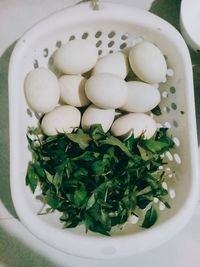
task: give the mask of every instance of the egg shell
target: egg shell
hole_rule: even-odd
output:
[[[97,49],[94,44],[86,40],[73,40],[71,41],[70,41],[66,44],[62,45],[55,53],[54,58],[54,63],[56,67],[64,73],[67,74],[82,74],[92,69],[95,65],[97,61],[98,57],[98,53]]]
[[[129,53],[129,59],[130,65],[133,71],[141,80],[146,82],[149,83],[158,83],[166,81],[167,67],[167,65],[164,57],[162,53],[159,48],[152,43],[145,41],[144,41],[131,48],[131,49]]]
[[[156,123],[154,119],[148,115],[143,113],[129,113],[129,114],[122,116],[116,120],[114,122],[111,128],[111,133],[115,136],[125,138],[127,137],[133,132],[135,138],[139,137],[142,133],[143,134],[145,139],[150,139],[154,134],[157,128]]]
[[[91,104],[85,111],[83,114],[82,118],[81,123],[82,128],[85,130],[89,129],[90,126],[94,124],[101,124],[103,129],[105,133],[109,130],[114,120],[115,114],[115,110],[113,109],[103,109],[99,108],[93,104]]]
[[[62,105],[64,106],[59,106],[50,112],[44,115],[44,116],[41,123],[41,127],[44,133],[49,136],[57,135],[59,133],[71,133],[75,128],[79,127],[81,118],[81,114],[79,110],[76,108],[72,106],[66,105]]]
[[[60,96],[60,90],[58,80],[54,73],[49,70],[45,68],[41,67],[33,70],[27,74],[26,79],[25,77],[24,88],[25,96],[28,104],[33,111],[40,113],[45,113],[49,112],[55,108],[55,107],[58,103]]]
[[[121,52],[117,52],[115,53],[109,54],[99,59],[93,70],[93,74],[104,73],[109,73],[114,74],[121,77],[123,80],[127,76],[129,69],[128,64],[128,60],[127,55]]]
[[[110,74],[96,74],[88,79],[85,86],[85,91],[87,96],[90,100],[93,103],[97,106],[101,108],[108,109],[113,109],[118,108],[124,105],[126,101],[128,93],[127,85],[125,81],[123,79],[116,75]]]
[[[142,82],[136,81],[129,81],[131,82],[127,82],[128,90],[128,95],[127,100],[125,104],[121,109],[128,112],[147,112],[151,110],[159,104],[160,100],[160,93],[158,89],[154,86],[153,85]]]
[[[76,107],[80,107],[87,106],[90,102],[85,93],[85,84],[86,80],[83,76],[79,75],[64,75],[59,78],[60,92],[61,97],[61,101],[65,103]]]

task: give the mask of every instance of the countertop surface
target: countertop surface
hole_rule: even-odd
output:
[[[96,260],[84,259],[65,254],[53,248],[42,242],[32,235],[18,220],[12,203],[9,182],[9,138],[8,133],[9,129],[8,114],[8,89],[7,80],[9,59],[16,41],[28,28],[46,16],[60,9],[76,4],[79,1],[73,0],[41,0],[0,0],[0,267],[58,267],[56,266],[76,267],[80,266],[93,267],[107,266],[112,267],[118,267],[122,266],[127,267],[131,266],[138,267],[196,267],[200,266],[200,206],[198,205],[195,213],[189,224],[180,233],[160,247],[142,254],[126,258],[114,260]],[[155,13],[159,10],[161,16],[169,20],[173,24],[178,25],[178,7],[180,4],[180,0],[172,1],[157,0],[154,6]],[[116,0],[110,2],[117,2],[135,6],[140,8],[147,9],[151,7],[152,0]],[[198,93],[198,79],[196,79],[195,89],[198,134],[199,136],[200,114],[200,106]],[[192,54],[193,62],[195,65],[200,62],[199,58]],[[171,14],[170,16],[164,15]]]

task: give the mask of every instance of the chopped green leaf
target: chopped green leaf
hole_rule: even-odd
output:
[[[89,146],[89,143],[91,139],[89,135],[86,133],[85,133],[80,129],[75,133],[69,133],[65,135],[73,142],[77,143],[80,147],[80,148],[84,150],[85,149]]]
[[[94,125],[86,132],[80,129],[70,134],[61,134],[51,137],[41,134],[39,129],[32,129],[27,134],[29,148],[32,152],[32,162],[30,162],[27,170],[26,183],[31,189],[34,192],[38,184],[42,192],[42,196],[41,201],[48,206],[44,214],[57,210],[62,213],[60,220],[66,228],[72,228],[84,222],[86,230],[100,233],[109,236],[113,226],[125,224],[130,214],[134,213],[136,209],[147,209],[145,217],[142,226],[147,228],[154,224],[157,218],[156,210],[152,207],[155,196],[169,208],[168,199],[168,191],[161,186],[165,178],[165,172],[159,168],[164,164],[161,154],[174,146],[172,139],[167,134],[167,128],[160,128],[151,140],[144,140],[142,136],[135,139],[133,135],[124,140],[120,140],[109,133],[105,133],[100,125]]]
[[[86,210],[91,208],[95,203],[95,200],[96,202],[95,196],[93,192],[92,194],[88,200],[87,202],[86,209]]]
[[[31,189],[32,192],[34,193],[37,186],[39,180],[32,163],[29,163],[26,177],[26,185],[29,185]]]
[[[87,192],[84,186],[82,184],[80,188],[75,190],[74,195],[74,200],[73,200],[75,204],[75,205],[80,206],[84,204],[87,198]]]
[[[147,210],[146,214],[145,215],[144,222],[143,220],[142,227],[145,228],[149,228],[153,225],[154,225],[157,220],[157,212],[156,210],[152,205],[151,208]]]
[[[150,193],[146,194],[144,194],[137,197],[136,202],[137,202],[137,206],[142,209],[146,208],[146,206],[150,204],[153,200],[153,195],[152,193],[148,194]]]
[[[89,134],[92,139],[96,141],[98,141],[105,138],[106,134],[105,134],[101,125],[102,124],[95,124],[91,126],[89,130]]]
[[[156,153],[161,154],[169,150],[169,149],[171,145],[167,143],[161,141],[151,140],[140,140],[139,145],[140,146],[144,149],[145,149],[153,153]]]
[[[156,107],[151,110],[151,111],[154,115],[158,116],[162,115],[162,113],[160,107],[157,105]]]
[[[53,183],[53,175],[52,175],[47,171],[45,171],[47,180],[51,183]]]
[[[128,157],[133,158],[133,155],[132,154],[125,145],[124,143],[117,138],[113,136],[108,136],[105,140],[101,140],[99,143],[102,145],[109,145],[118,147],[119,149],[125,153]]]

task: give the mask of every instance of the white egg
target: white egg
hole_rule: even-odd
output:
[[[121,52],[115,52],[117,53],[109,54],[99,59],[93,70],[93,74],[104,73],[109,73],[117,75],[124,79],[127,75],[129,70],[128,67],[128,60],[127,55]]]
[[[93,104],[91,104],[85,111],[83,114],[81,122],[81,125],[83,129],[87,130],[91,125],[96,124],[101,124],[104,131],[105,132],[107,132],[110,128],[114,120],[115,114],[115,110],[113,109],[103,109],[99,108]]]
[[[59,106],[50,112],[44,115],[44,116],[41,123],[41,127],[44,133],[49,136],[56,135],[59,133],[71,133],[75,128],[79,127],[81,118],[81,114],[79,110],[76,108],[72,106],[66,105],[62,105],[64,106]]]
[[[118,108],[124,105],[126,101],[128,93],[127,84],[123,79],[116,75],[110,74],[96,74],[88,79],[85,86],[85,91],[87,96],[90,100],[93,103],[97,106],[101,108],[109,109],[113,109]]]
[[[65,103],[76,107],[80,107],[87,106],[90,102],[85,93],[85,84],[86,80],[83,76],[79,75],[64,75],[59,78],[61,101]]]
[[[125,104],[121,109],[129,112],[147,112],[151,110],[159,104],[160,100],[160,93],[158,89],[153,86],[153,85],[142,82],[136,81],[129,81],[131,82],[127,82],[128,90],[128,95],[127,100]]]
[[[157,83],[164,82],[166,79],[167,69],[167,65],[164,57],[162,53],[159,48],[152,43],[148,42],[144,42],[140,43],[130,49],[129,58],[130,65],[134,73],[142,80],[149,83]]]
[[[28,104],[33,111],[40,113],[45,113],[50,111],[55,108],[55,107],[58,103],[60,96],[60,91],[59,84],[57,78],[54,73],[49,70],[42,67],[41,68],[35,69],[28,73],[25,79],[24,86],[25,96]]]
[[[64,73],[67,74],[81,74],[86,72],[92,69],[95,65],[97,61],[98,57],[98,53],[97,49],[94,44],[93,44],[86,40],[73,40],[71,41],[70,41],[66,44],[62,46],[55,52],[54,59],[54,63],[56,67]]]
[[[114,122],[111,128],[111,133],[115,136],[124,138],[127,137],[133,132],[135,139],[143,134],[145,139],[150,139],[154,134],[157,128],[156,123],[154,119],[148,115],[143,113],[130,113],[128,114],[123,116],[114,121]]]

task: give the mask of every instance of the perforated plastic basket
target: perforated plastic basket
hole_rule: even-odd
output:
[[[68,8],[50,16],[36,25],[21,37],[12,54],[9,70],[10,146],[10,181],[13,201],[18,215],[23,224],[37,237],[52,246],[67,253],[86,257],[99,258],[108,258],[125,256],[150,249],[171,238],[174,234],[182,229],[191,217],[196,205],[198,194],[198,161],[193,85],[192,68],[188,50],[181,36],[173,27],[163,20],[148,12],[127,6],[102,2],[98,10],[93,10],[89,3],[83,4]],[[55,213],[38,217],[37,212],[42,206],[25,184],[25,178],[28,162],[31,158],[31,154],[28,149],[26,137],[27,127],[36,125],[37,119],[33,113],[29,110],[25,99],[23,86],[25,77],[29,71],[39,66],[51,67],[51,56],[60,45],[76,38],[76,39],[88,39],[97,46],[101,56],[113,51],[126,50],[141,38],[155,43],[166,55],[168,67],[173,70],[174,75],[168,78],[166,83],[162,84],[160,88],[162,98],[161,105],[162,115],[155,118],[157,122],[169,128],[175,142],[176,146],[172,152],[165,155],[166,159],[169,163],[166,170],[169,175],[166,182],[169,190],[171,209],[165,209],[160,203],[156,204],[159,211],[159,220],[152,228],[145,230],[137,225],[126,225],[123,230],[116,231],[110,238],[93,233],[85,233],[83,227],[78,227],[74,229],[62,229],[62,225],[59,221],[59,214]]]

